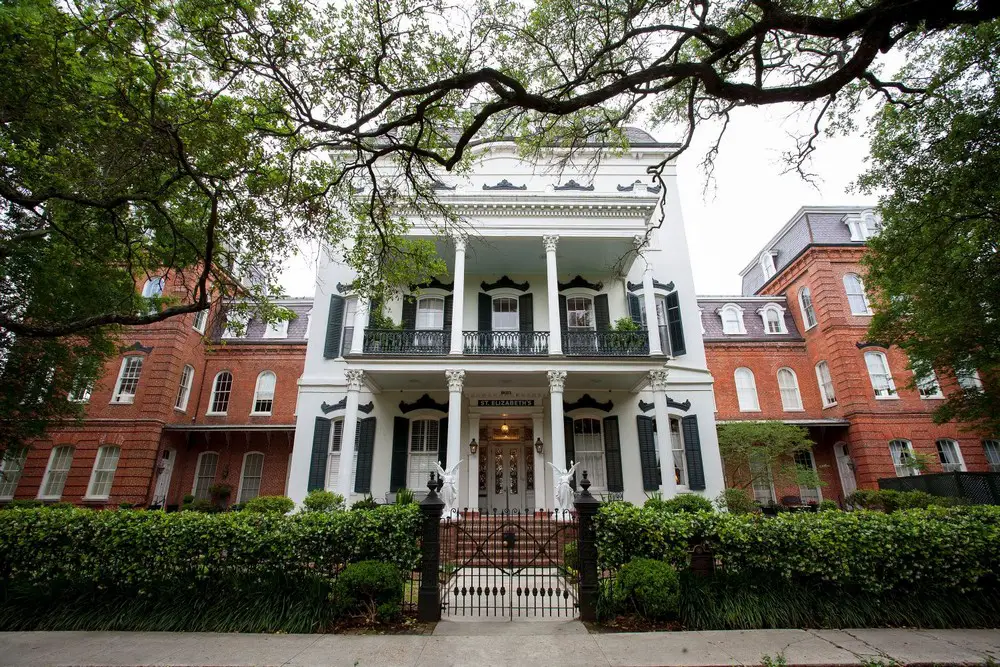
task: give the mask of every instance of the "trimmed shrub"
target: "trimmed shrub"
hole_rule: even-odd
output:
[[[371,495],[366,495],[363,499],[357,501],[351,506],[351,510],[367,510],[379,508],[379,505]]]
[[[744,489],[734,488],[726,488],[715,500],[715,505],[721,511],[726,511],[732,514],[749,514],[757,512],[760,509],[753,499]]]
[[[856,509],[865,509],[892,512],[900,510],[924,508],[935,506],[951,507],[958,504],[957,499],[940,496],[935,496],[919,490],[903,491],[888,489],[862,489],[854,492],[845,499],[845,504],[849,507]]]
[[[710,512],[715,511],[711,501],[701,496],[689,493],[682,493],[668,500],[664,500],[658,497],[651,497],[645,502],[644,507],[670,512],[687,512],[692,513],[705,511]]]
[[[245,502],[243,511],[247,512],[266,513],[273,513],[282,515],[286,514],[294,509],[294,501],[285,496],[259,496]]]
[[[336,493],[317,489],[309,493],[303,501],[303,509],[307,512],[332,512],[344,510],[345,506],[344,496]]]
[[[368,622],[386,622],[396,620],[400,615],[404,584],[404,580],[399,568],[390,563],[369,560],[349,564],[340,574],[334,587],[333,600],[340,614],[362,614]]]
[[[16,499],[10,501],[3,505],[3,509],[19,509],[42,508],[47,506],[41,501],[33,499]]]
[[[199,499],[188,503],[184,503],[181,508],[183,510],[204,513],[218,513],[220,508],[207,499]]]
[[[836,511],[840,509],[836,502],[832,500],[828,499],[824,499],[819,503],[817,507],[817,511]]]
[[[680,586],[677,571],[669,564],[663,561],[641,558],[636,558],[622,566],[618,572],[614,586],[614,598],[616,606],[619,610],[633,610],[643,619],[651,621],[661,621],[673,618],[677,615],[680,598]]]

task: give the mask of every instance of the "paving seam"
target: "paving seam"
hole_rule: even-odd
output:
[[[847,629],[842,629],[840,630],[857,641],[872,649],[875,655],[878,655],[897,663],[901,662],[892,655],[855,635]],[[861,660],[865,654],[858,654],[845,648],[842,648],[853,654]]]
[[[315,644],[319,642],[324,635],[320,634],[315,634],[312,642],[291,656],[281,664],[283,667],[287,665],[293,661],[300,655],[306,651],[312,648]]]

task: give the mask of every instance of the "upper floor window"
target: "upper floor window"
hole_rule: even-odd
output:
[[[844,222],[848,227],[850,231],[852,241],[865,241],[874,236],[881,230],[881,222],[879,218],[873,211],[867,210],[858,215],[849,215],[844,218]]]
[[[903,439],[895,439],[890,441],[889,446],[892,459],[897,477],[912,476],[919,474],[912,448],[910,441]]]
[[[264,456],[262,452],[249,452],[244,455],[243,464],[237,498],[237,503],[244,503],[256,497],[260,494]]]
[[[26,447],[8,448],[0,459],[0,500],[8,500],[13,498],[15,492],[22,474],[28,451]]]
[[[143,364],[143,357],[137,356],[128,356],[123,359],[119,374],[113,394],[111,403],[133,404]]]
[[[816,325],[817,321],[816,315],[811,297],[811,293],[809,287],[802,287],[799,291],[798,296],[804,324],[806,331]]]
[[[154,298],[161,297],[163,293],[165,281],[164,277],[155,277],[148,280],[144,285],[142,292],[142,296],[146,298]]]
[[[596,323],[593,300],[589,297],[577,296],[567,298],[566,302],[567,316],[567,326],[569,330],[594,330]]]
[[[193,329],[199,333],[204,333],[206,328],[209,314],[209,309],[205,309],[197,312],[194,319],[193,325]]]
[[[983,384],[977,370],[973,370],[971,371],[960,371],[956,373],[956,378],[960,386],[964,389],[974,391],[983,391]]]
[[[768,279],[774,275],[776,271],[774,260],[774,253],[770,251],[763,251],[759,257],[759,263],[765,279]]]
[[[70,446],[58,446],[52,450],[40,488],[38,497],[42,499],[57,500],[61,497],[72,462],[74,448]]]
[[[831,374],[827,361],[821,361],[816,366],[816,373],[824,408],[825,407],[836,405],[837,401]]]
[[[581,462],[580,470],[588,470],[593,487],[599,490],[607,489],[605,454],[605,447],[602,432],[602,424],[600,419],[592,418],[573,419],[573,441],[576,460]]]
[[[188,403],[193,382],[194,372],[194,368],[189,365],[185,365],[182,371],[178,391],[175,402],[175,408],[181,411],[185,411]]]
[[[416,489],[422,484],[426,486],[426,481],[429,477],[430,472],[435,470],[435,464],[438,460],[439,428],[439,420],[434,419],[411,420],[410,425],[409,454],[407,478],[409,488]]]
[[[726,334],[746,334],[743,318],[743,313],[742,308],[734,304],[725,304],[719,311],[723,325],[723,332]]]
[[[982,441],[985,455],[991,472],[1000,472],[1000,440],[994,439],[987,439]]]
[[[192,493],[196,500],[208,499],[210,496],[210,488],[213,484],[217,469],[219,456],[216,452],[207,451],[209,452],[202,452],[198,457]]]
[[[90,400],[94,384],[94,380],[75,379],[73,388],[68,394],[67,399],[72,402],[86,403]]]
[[[350,297],[345,299],[344,304],[344,312],[341,327],[341,344],[340,357],[350,352],[353,342],[354,325],[358,307],[358,297]],[[311,309],[307,317],[307,325],[306,338],[308,338],[309,332],[311,325]]]
[[[896,391],[889,367],[886,355],[881,352],[871,352],[864,353],[864,357],[870,379],[876,398],[891,398],[896,397]]]
[[[916,383],[921,398],[928,399],[939,399],[944,397],[935,373],[933,370],[926,375],[917,379]]]
[[[770,334],[783,334],[787,333],[783,317],[784,309],[776,304],[767,304],[758,311],[761,317],[764,327],[765,333]]]
[[[497,297],[492,300],[492,331],[518,331],[520,326],[518,307],[518,299],[510,297]]]
[[[871,315],[870,305],[867,297],[860,277],[852,273],[848,273],[843,277],[843,281],[850,308],[852,314],[862,316]]]
[[[263,337],[271,339],[282,339],[287,338],[289,322],[288,320],[269,323],[265,329]]]
[[[276,375],[270,371],[264,371],[258,375],[256,383],[253,408],[253,414],[264,415],[270,415],[272,411],[276,384]]]
[[[87,491],[86,497],[94,499],[109,499],[115,473],[121,452],[121,448],[117,446],[102,446],[98,450]]]
[[[230,399],[233,381],[233,377],[231,373],[227,371],[222,371],[217,374],[214,380],[212,393],[210,397],[209,408],[208,414],[218,414],[223,415],[227,413]]]
[[[417,301],[415,327],[419,330],[441,330],[444,326],[444,299],[440,297],[422,297]]]
[[[224,338],[241,338],[247,335],[250,319],[249,315],[241,313],[227,313],[226,326],[222,336]]]
[[[936,444],[940,463],[944,472],[965,471],[964,461],[957,441],[950,439],[937,439]]]
[[[780,391],[783,409],[786,411],[793,411],[802,410],[802,402],[796,374],[789,368],[780,368],[777,373],[778,386]]]
[[[754,376],[751,370],[744,368],[738,368],[735,372],[735,378],[739,407],[741,411],[758,411],[760,410]]]

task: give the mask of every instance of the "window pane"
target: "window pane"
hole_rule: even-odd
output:
[[[793,454],[794,463],[800,468],[815,471],[816,468],[812,452],[808,451],[798,451]],[[818,503],[821,499],[821,493],[819,487],[809,487],[799,486],[800,498],[804,503]]]
[[[143,363],[143,358],[136,356],[128,356],[123,360],[115,392],[113,396],[112,402],[117,403],[133,403],[139,380]]]
[[[765,319],[767,323],[767,333],[777,334],[782,333],[781,317],[778,311],[771,309],[765,310]]]
[[[571,329],[579,329],[590,330],[594,328],[595,322],[593,312],[593,303],[591,299],[586,297],[571,297],[567,299],[567,326]]]
[[[850,307],[852,314],[863,315],[871,314],[868,302],[861,279],[856,274],[846,274],[843,279],[844,284]]]
[[[876,397],[886,397],[895,394],[894,384],[889,373],[887,362],[885,355],[878,352],[867,352],[864,356],[873,389]]]
[[[984,440],[983,445],[986,457],[992,472],[1000,472],[1000,440]]]
[[[836,397],[829,368],[827,362],[820,362],[816,367],[818,379],[824,404],[826,406],[832,405],[836,403]]]
[[[195,485],[193,491],[195,498],[200,500],[209,498],[209,488],[213,483],[216,472],[218,460],[218,454],[211,452],[205,452],[200,456],[195,478]]]
[[[223,372],[217,375],[214,385],[210,409],[211,413],[227,413],[232,385],[232,375],[228,372]]]
[[[0,498],[6,499],[12,498],[16,489],[23,470],[25,461],[27,456],[27,448],[21,448],[17,449],[8,449],[4,454],[0,466]]]
[[[787,369],[779,369],[777,376],[780,393],[784,410],[798,410],[802,409],[801,399],[796,377],[792,371]]]
[[[260,453],[248,453],[244,458],[243,474],[241,482],[240,492],[237,503],[243,503],[256,497],[259,495],[263,468],[264,455]]]
[[[606,466],[604,460],[604,447],[601,430],[601,421],[593,418],[575,419],[573,424],[576,461],[580,463],[579,471],[586,470],[594,488],[601,489],[607,489],[606,474]]]
[[[680,422],[676,419],[670,419],[671,443],[673,458],[675,478],[675,483],[680,486],[686,486],[687,482],[686,459],[683,440],[680,428]]]
[[[104,498],[109,496],[120,454],[120,447],[101,447],[98,451],[87,496]]]
[[[940,462],[942,466],[943,471],[948,472],[961,471],[963,468],[959,454],[958,445],[956,441],[948,439],[941,439],[936,442]]]
[[[735,370],[735,377],[739,406],[741,411],[752,411],[759,410],[759,407],[753,374],[749,369],[743,368]]]
[[[444,321],[444,301],[442,298],[430,297],[420,298],[417,304],[416,321],[416,328],[426,330],[443,329]]]
[[[896,474],[899,477],[916,475],[918,472],[914,465],[915,461],[912,455],[912,449],[909,441],[903,440],[893,440],[889,443]]]
[[[752,486],[755,500],[759,503],[765,505],[773,504],[774,500],[772,485],[771,470],[764,457],[756,454],[750,455],[750,466],[752,481]]]
[[[190,365],[186,365],[182,371],[178,393],[175,402],[175,407],[180,410],[185,410],[188,402],[192,385],[194,369]]]
[[[799,292],[801,309],[802,309],[806,328],[810,328],[816,324],[816,317],[811,298],[811,293],[808,287],[802,287]]]
[[[61,497],[71,464],[74,448],[67,446],[61,446],[53,449],[45,476],[42,490],[40,496],[44,498],[57,498]]]
[[[258,377],[254,400],[254,404],[253,413],[270,414],[272,410],[276,381],[276,377],[274,373],[267,371],[260,374]]]
[[[429,477],[429,473],[436,470],[435,464],[438,460],[438,452],[439,422],[435,420],[414,420],[411,425],[410,453],[408,471],[408,488],[422,488],[426,486]]]
[[[492,328],[496,331],[517,331],[519,327],[518,300],[513,298],[502,297],[493,299],[492,305],[493,309],[492,314]]]

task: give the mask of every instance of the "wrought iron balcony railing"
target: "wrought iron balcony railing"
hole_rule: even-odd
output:
[[[549,332],[491,331],[463,331],[464,353],[471,355],[533,356],[548,355]]]
[[[649,354],[648,332],[644,328],[632,331],[566,331],[562,332],[563,350],[564,355],[583,356],[643,356]]]
[[[450,347],[450,330],[402,330],[380,329],[366,329],[364,334],[363,353],[368,354],[411,355],[435,355],[448,354]]]

